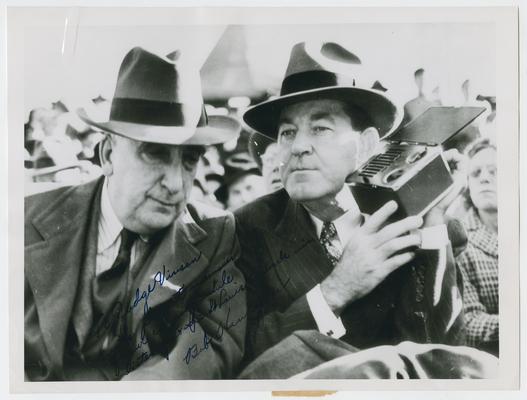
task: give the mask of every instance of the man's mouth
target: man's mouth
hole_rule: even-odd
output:
[[[151,199],[159,203],[164,206],[169,207],[175,207],[177,204],[177,202],[173,202],[161,200],[153,197],[148,197]]]
[[[293,167],[295,168],[291,168],[291,172],[297,172],[310,171],[314,170],[314,168],[298,167]]]

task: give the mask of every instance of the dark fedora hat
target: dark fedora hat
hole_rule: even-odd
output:
[[[256,175],[261,176],[261,172],[256,163],[248,158],[245,164],[242,163],[234,165],[225,165],[225,173],[221,182],[220,186],[215,190],[214,194],[217,199],[223,203],[227,201],[229,187],[238,181],[238,180],[247,175]]]
[[[361,85],[359,74],[361,61],[358,57],[338,44],[333,42],[315,43],[303,42],[295,45],[292,49],[288,65],[279,96],[256,105],[246,111],[243,116],[245,123],[252,128],[274,139],[277,135],[277,126],[280,113],[285,106],[302,101],[322,99],[334,99],[342,101],[364,111],[368,115],[381,136],[385,136],[395,129],[401,120],[402,113],[398,112],[397,107],[383,92]]]
[[[109,121],[98,121],[89,117],[84,109],[78,109],[78,115],[83,121],[102,130],[140,141],[170,144],[199,145],[211,145],[225,142],[237,136],[242,126],[236,119],[226,116],[207,116],[203,102],[198,68],[190,64],[179,52],[174,52],[165,58],[147,51],[139,47],[135,47],[124,57],[119,72],[114,96],[112,100]]]

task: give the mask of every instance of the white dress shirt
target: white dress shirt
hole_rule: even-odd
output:
[[[110,269],[117,257],[121,241],[120,233],[123,227],[115,213],[110,201],[108,194],[108,179],[104,180],[101,196],[101,211],[98,226],[98,238],[96,262],[96,275]],[[143,253],[146,249],[148,239],[140,236],[141,240],[136,240],[132,247],[131,253],[130,266],[133,266],[135,262]]]

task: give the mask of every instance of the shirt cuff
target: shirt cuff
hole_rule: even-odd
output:
[[[447,228],[445,224],[434,226],[419,229],[421,237],[421,243],[420,248],[426,250],[435,250],[443,248],[449,243],[449,240]]]
[[[318,284],[306,294],[306,296],[309,307],[317,325],[319,331],[323,334],[337,339],[345,335],[346,330],[340,318],[335,315],[327,303],[323,295],[319,284]]]

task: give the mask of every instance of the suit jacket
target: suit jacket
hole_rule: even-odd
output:
[[[247,279],[249,316],[246,346],[246,356],[244,364],[295,331],[318,329],[307,302],[306,293],[324,279],[333,270],[315,233],[315,228],[306,210],[298,203],[291,199],[283,189],[263,197],[235,212],[237,233],[241,247],[240,266]],[[392,273],[372,292],[347,306],[341,316],[348,333],[341,339],[359,349],[385,344],[394,344],[404,340],[456,344],[462,342],[462,329],[461,296],[458,290],[460,276],[457,271],[451,252],[447,252],[448,261],[446,271],[437,271],[439,251],[420,251],[414,261]]]
[[[87,367],[78,371],[66,370],[65,359],[68,331],[85,332],[90,315],[79,306],[90,282],[83,271],[97,243],[97,230],[92,228],[99,213],[101,179],[83,185],[60,189],[26,198],[25,211],[25,368],[29,380],[134,379],[204,379],[225,378],[232,375],[243,355],[246,319],[245,279],[235,265],[239,255],[239,247],[235,237],[233,216],[229,213],[204,206],[187,205],[188,213],[169,226],[154,244],[138,270],[133,275],[132,296],[128,309],[128,318],[134,349],[126,356],[126,365],[114,365],[115,376],[103,375]],[[94,277],[94,264],[91,270]]]

